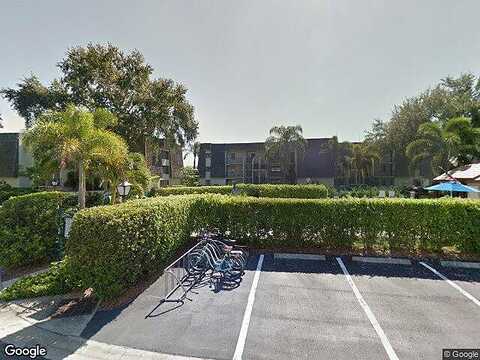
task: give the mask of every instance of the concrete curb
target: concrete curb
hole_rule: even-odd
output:
[[[352,256],[352,261],[362,262],[366,263],[387,264],[408,265],[412,265],[411,260],[407,259],[397,258],[390,258],[374,257],[370,257]]]
[[[440,261],[441,266],[446,267],[460,268],[475,269],[480,269],[480,262],[472,262],[454,261]]]
[[[285,260],[289,259],[294,260],[326,260],[326,259],[325,255],[311,254],[306,254],[286,253],[275,253],[274,256],[274,260],[281,260],[281,259]]]

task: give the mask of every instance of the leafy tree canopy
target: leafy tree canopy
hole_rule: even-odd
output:
[[[194,140],[198,131],[198,124],[194,117],[194,109],[186,97],[187,88],[169,79],[152,79],[153,68],[146,63],[141,53],[136,50],[127,53],[112,45],[89,44],[84,47],[75,47],[68,50],[66,55],[57,65],[61,72],[60,78],[55,80],[48,86],[43,85],[35,75],[25,78],[14,88],[6,88],[0,92],[25,120],[27,128],[32,126],[42,112],[46,110],[63,110],[69,104],[81,106],[93,111],[98,108],[105,108],[117,117],[118,121],[111,129],[125,139],[132,150],[144,152],[144,140],[149,137],[165,138],[169,142],[183,146]]]

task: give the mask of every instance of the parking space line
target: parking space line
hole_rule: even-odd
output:
[[[352,289],[357,299],[372,325],[380,338],[381,342],[385,349],[390,360],[399,360],[399,359],[389,341],[386,335],[377,320],[375,316],[359,291],[340,257],[336,257],[336,259],[346,277],[347,281]]]
[[[432,267],[425,263],[420,261],[419,263],[439,277],[444,280],[450,285],[453,287],[473,302],[478,306],[480,306],[480,301],[473,296],[458,285],[449,279]]]
[[[264,254],[260,254],[254,277],[250,291],[242,323],[240,332],[234,354],[233,360],[241,360],[243,353],[245,345],[247,335],[255,298],[255,294],[258,284],[259,278],[261,271],[264,258]]]

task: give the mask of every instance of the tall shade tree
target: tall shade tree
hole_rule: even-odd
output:
[[[184,147],[195,139],[198,132],[198,125],[194,116],[194,109],[186,97],[187,89],[184,85],[177,83],[170,79],[152,78],[153,68],[146,63],[141,53],[136,50],[127,53],[112,45],[89,44],[84,47],[75,47],[68,50],[66,55],[58,64],[61,74],[60,78],[55,80],[48,86],[43,85],[34,74],[18,83],[16,88],[6,88],[0,92],[25,120],[27,128],[33,125],[40,114],[47,110],[62,110],[70,103],[93,111],[97,108],[105,108],[117,117],[119,121],[109,129],[126,139],[131,150],[146,154],[146,141],[151,137],[161,138]]]
[[[294,126],[276,126],[271,128],[269,134],[271,135],[266,139],[265,144],[266,157],[272,161],[279,161],[285,181],[291,183],[296,183],[297,171],[296,167],[299,157],[303,157],[305,151],[307,146],[307,142],[303,136],[303,131],[300,125]]]
[[[107,167],[114,167],[124,162],[128,154],[127,146],[121,137],[106,129],[115,125],[117,118],[105,109],[98,109],[93,112],[76,108],[72,105],[60,112],[49,111],[40,116],[33,127],[26,132],[24,138],[26,145],[30,147],[35,160],[44,163],[54,160],[62,167],[72,164],[78,168],[79,179],[79,188],[78,195],[80,208],[85,208],[86,182],[86,174],[95,163]]]
[[[400,104],[393,107],[391,118],[383,122],[375,119],[372,129],[367,134],[366,140],[373,142],[379,146],[382,153],[390,153],[394,161],[393,168],[394,175],[407,175],[409,159],[405,155],[405,150],[408,144],[414,141],[417,137],[420,126],[425,123],[438,123],[440,127],[452,118],[461,117],[466,117],[471,119],[473,127],[480,127],[480,81],[472,74],[463,74],[455,78],[448,77],[441,80],[435,87],[426,90],[415,96],[407,98]]]
[[[437,122],[431,122],[423,124],[419,127],[417,134],[417,138],[406,146],[406,154],[410,160],[410,167],[412,171],[418,168],[423,161],[429,161],[433,175],[443,172],[442,169],[449,170],[454,166],[463,165],[469,163],[474,159],[480,157],[480,129],[473,127],[470,119],[463,117],[459,117],[448,120],[444,125]]]

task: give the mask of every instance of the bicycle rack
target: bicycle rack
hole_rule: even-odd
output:
[[[163,274],[159,280],[164,282],[161,286],[162,292],[162,296],[152,296],[160,299],[160,303],[144,318],[148,318],[158,307],[164,303],[183,303],[185,299],[190,300],[187,295],[204,275],[204,273],[197,274],[196,276],[188,273],[186,269],[187,255],[203,244],[198,243],[172,263],[166,267]],[[181,293],[173,299],[172,295],[176,293],[181,288]]]

